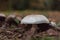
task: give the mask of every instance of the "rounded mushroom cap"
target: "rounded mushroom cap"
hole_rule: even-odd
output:
[[[0,13],[0,16],[5,17],[6,17],[6,15],[2,13]]]
[[[53,26],[57,26],[55,22],[51,21],[51,25]]]
[[[15,18],[17,16],[13,14],[11,15],[10,15],[6,18]]]
[[[36,24],[45,23],[49,23],[49,20],[43,15],[29,15],[25,17],[21,20],[21,24]]]

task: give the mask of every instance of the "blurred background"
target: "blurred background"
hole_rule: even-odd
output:
[[[0,9],[1,11],[8,10],[24,10],[28,9],[37,10],[60,10],[60,0],[0,0]]]

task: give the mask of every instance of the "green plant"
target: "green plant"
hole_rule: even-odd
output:
[[[41,40],[43,38],[38,37],[34,38],[33,36],[31,39],[32,40]]]
[[[58,23],[57,26],[60,27],[60,23]]]
[[[53,37],[45,37],[44,40],[55,40],[55,38]]]

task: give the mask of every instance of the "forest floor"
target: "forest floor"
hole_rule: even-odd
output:
[[[59,17],[60,17],[60,12],[59,11],[37,11],[37,10],[33,11],[32,10],[25,10],[25,11],[11,11],[11,12],[4,12],[7,15],[11,14],[11,13],[16,13],[20,15],[24,16],[24,15],[29,15],[29,14],[42,14],[46,16],[49,18],[56,20],[57,23],[60,22],[60,18]],[[12,28],[4,29],[4,30],[0,29],[0,40],[20,40],[21,33],[18,32],[14,32],[15,29],[13,28],[11,29]],[[54,30],[50,29],[47,32],[40,33],[40,35],[38,35],[43,37],[32,38],[31,40],[60,40],[59,38],[60,38],[60,36],[58,34],[60,34],[60,32],[57,31],[54,31]],[[52,36],[51,34],[53,34]],[[46,35],[48,35],[46,36]],[[18,30],[19,31],[19,30]],[[46,34],[45,34],[46,33]],[[34,35],[35,36],[35,35]],[[51,36],[50,35],[51,35]]]

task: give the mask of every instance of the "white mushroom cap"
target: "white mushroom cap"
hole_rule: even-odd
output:
[[[9,15],[8,18],[15,18],[17,16],[13,15]]]
[[[51,21],[51,25],[53,26],[57,26],[55,22]]]
[[[45,23],[49,23],[49,20],[43,15],[29,15],[25,17],[21,20],[21,24],[36,24]]]
[[[0,13],[0,16],[5,17],[7,16],[2,13]]]

